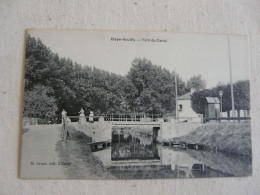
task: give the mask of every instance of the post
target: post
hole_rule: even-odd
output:
[[[120,131],[118,131],[118,135],[119,143],[120,145]]]
[[[66,122],[67,124],[66,117],[63,117],[63,138],[62,136],[63,141],[65,141],[66,143],[67,137],[67,126]]]
[[[237,118],[238,116],[238,122],[240,122],[240,110],[238,108],[237,112],[238,114]]]
[[[135,121],[136,123],[136,116],[135,107],[134,110]]]
[[[222,118],[222,101],[223,91],[220,90],[219,92],[220,100],[220,118]]]
[[[233,86],[232,79],[232,69],[231,60],[230,45],[230,38],[228,34],[227,38],[228,36],[228,48],[229,60],[230,76],[231,93],[232,109],[232,117],[235,117],[235,113],[234,98]]]
[[[175,70],[175,88],[176,102],[176,117],[177,121],[179,117],[178,110],[178,97],[177,84],[177,74]]]
[[[61,112],[62,118],[62,137],[63,141],[66,141],[67,137],[67,129],[66,125],[67,121],[67,113],[63,108],[62,114]]]
[[[221,108],[220,106],[221,118],[222,116],[222,95],[221,97]]]
[[[221,97],[220,100],[221,98],[220,111],[220,120],[221,122],[222,114],[222,95]]]

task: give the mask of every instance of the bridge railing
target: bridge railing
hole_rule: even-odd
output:
[[[156,121],[160,118],[162,118],[162,114],[143,114],[127,113],[121,113],[119,114],[108,114],[104,115],[105,121],[136,121],[134,122],[143,121]]]
[[[68,116],[66,117],[70,118],[71,122],[77,122],[81,119],[79,118],[85,118],[88,123],[89,119],[89,118],[93,118],[95,122],[96,121],[101,121],[99,120],[108,121],[126,121],[143,122],[151,122],[158,121],[158,119],[162,118],[162,114],[137,114],[125,113],[115,114],[111,113],[113,114],[106,114],[99,116],[95,116],[91,117],[87,116]]]
[[[79,118],[85,118],[87,122],[88,120],[89,122],[89,118],[91,118],[88,116],[67,116],[71,121],[72,122],[77,122],[81,119]],[[103,116],[95,116],[91,117],[92,119],[93,117],[94,121],[99,121],[99,119]]]

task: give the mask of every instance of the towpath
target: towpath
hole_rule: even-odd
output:
[[[64,171],[61,165],[59,165],[60,159],[56,150],[56,145],[59,140],[61,140],[61,125],[34,125],[30,126],[24,127],[24,131],[22,136],[21,161],[20,173],[21,178],[48,178],[52,179],[59,178],[66,178]]]

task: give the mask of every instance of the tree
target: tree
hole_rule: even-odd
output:
[[[176,98],[175,89],[175,74],[177,78],[179,96],[187,92],[187,88],[179,75],[175,72],[171,72],[159,66],[152,64],[152,62],[146,59],[134,59],[129,72],[126,76],[121,76],[110,72],[87,66],[83,67],[70,59],[65,58],[61,58],[42,43],[41,39],[36,39],[28,35],[26,41],[26,56],[25,79],[25,96],[30,98],[26,100],[28,104],[32,100],[37,101],[33,98],[36,90],[43,87],[47,89],[47,95],[41,98],[50,98],[51,102],[56,105],[56,116],[59,116],[62,110],[65,109],[69,115],[77,115],[81,107],[86,111],[93,110],[98,115],[106,113],[125,112],[142,112],[166,114],[171,113],[175,110],[175,102]],[[189,86],[193,86],[196,82],[203,86],[201,77],[194,77],[190,82]],[[25,107],[25,115],[38,115],[42,117],[41,112],[37,114],[27,107]]]
[[[237,81],[234,85],[234,95],[235,109],[238,110],[250,110],[250,84],[249,80],[242,81],[241,79],[241,81]]]
[[[201,78],[201,75],[196,75],[198,76],[194,76],[190,78],[187,82],[187,89],[191,90],[189,89],[193,88],[197,90],[205,89],[206,87],[206,81]]]
[[[145,112],[156,114],[163,113],[161,114],[170,113],[175,109],[175,100],[176,96],[175,91],[175,83],[174,78],[176,73],[171,73],[167,70],[156,65],[153,65],[152,62],[144,58],[145,59],[136,58],[138,59],[133,60],[132,65],[128,74],[127,75],[128,85],[126,86],[125,93],[126,102],[130,105],[130,111]],[[185,88],[185,84],[177,74],[178,86],[178,95],[182,95],[186,92]]]
[[[194,92],[191,97],[191,101],[192,107],[194,111],[200,114],[204,114],[204,108],[206,97],[216,97],[220,98],[219,95],[219,91],[223,91],[222,104],[222,111],[224,112],[232,110],[232,104],[231,95],[230,84],[219,84],[218,86],[210,89],[206,89]],[[238,110],[250,110],[250,89],[249,82],[248,80],[244,80],[242,81],[238,81],[233,85],[234,89],[234,97],[235,109]]]
[[[52,58],[52,54],[49,48],[48,48],[42,43],[40,39],[36,39],[28,35],[27,39],[26,40],[26,55],[25,76],[26,80],[25,85],[25,89],[30,89],[36,84],[38,84],[45,85],[52,72],[50,67],[49,65],[51,64],[50,61]]]
[[[55,117],[56,111],[58,110],[55,98],[51,95],[53,95],[53,90],[47,87],[39,85],[35,85],[30,91],[26,91],[24,95],[24,116],[45,119],[49,119],[53,117]]]
[[[191,96],[191,104],[192,108],[196,113],[200,114],[204,114],[206,101],[206,97],[212,97],[213,95],[212,96],[212,91],[208,89],[204,89],[206,90],[195,91]]]

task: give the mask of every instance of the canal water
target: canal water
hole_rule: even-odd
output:
[[[160,144],[153,143],[152,136],[152,129],[122,128],[118,128],[112,130],[112,143],[110,148],[92,153],[100,159],[105,167],[115,176],[120,179],[145,179],[168,178],[189,178],[212,177],[231,177],[233,176],[238,177],[251,175],[252,171],[252,163],[251,159],[244,157],[226,155],[222,153],[184,149],[169,147],[165,147]]]

